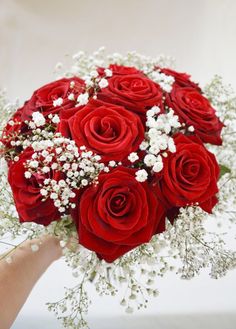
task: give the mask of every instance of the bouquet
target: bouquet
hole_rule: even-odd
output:
[[[93,284],[100,295],[107,294],[116,295],[120,285],[126,288],[120,302],[125,308],[127,313],[132,313],[135,305],[139,308],[145,307],[150,297],[159,295],[154,278],[174,269],[182,278],[189,279],[198,274],[202,268],[210,268],[210,277],[217,278],[226,274],[228,270],[236,266],[236,253],[227,247],[216,224],[235,223],[236,141],[236,98],[231,88],[223,85],[221,78],[217,76],[203,89],[186,74],[171,69],[172,61],[169,57],[150,58],[131,52],[124,56],[117,54],[106,56],[102,47],[91,56],[81,52],[74,55],[74,65],[64,73],[62,64],[57,64],[58,79],[38,89],[23,105],[7,103],[2,93],[1,98],[1,159],[0,236],[35,238],[44,232],[60,236],[62,248],[72,241],[71,248],[64,248],[65,259],[78,281],[76,286],[67,290],[63,299],[47,305],[68,328],[83,328],[88,325],[84,316],[88,312],[89,298],[86,289],[87,284]],[[10,252],[4,256],[8,262],[12,261]],[[212,230],[204,226],[207,221],[211,223]],[[180,266],[176,259],[182,261]]]

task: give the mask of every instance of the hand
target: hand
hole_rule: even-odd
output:
[[[1,259],[0,264],[0,327],[2,329],[9,329],[26,300],[33,287],[37,281],[44,272],[51,264],[62,256],[62,249],[60,245],[60,240],[55,237],[47,235],[40,238],[41,239],[28,240],[23,243],[12,252],[8,258],[12,261],[7,263],[5,259]]]

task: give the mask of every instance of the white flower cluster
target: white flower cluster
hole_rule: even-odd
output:
[[[173,110],[169,109],[168,113],[161,113],[159,106],[155,106],[147,111],[147,119],[146,124],[147,128],[146,137],[144,141],[140,144],[140,150],[145,151],[147,153],[144,158],[144,164],[149,168],[155,173],[160,172],[163,168],[163,158],[168,156],[168,152],[175,153],[176,151],[174,140],[171,136],[172,132],[181,127],[179,120],[177,115],[175,115]],[[139,182],[143,182],[148,179],[148,174],[145,169],[141,169],[136,172],[136,178]],[[137,160],[136,154],[131,153],[128,158],[132,163]]]
[[[158,83],[165,92],[170,93],[172,89],[172,86],[175,81],[174,77],[165,74],[161,72],[159,71],[161,70],[155,70],[148,74],[149,78],[153,80],[154,82]]]
[[[38,112],[33,112],[32,117],[32,121],[29,122],[29,126],[31,129],[35,129],[37,127],[44,126],[46,122],[46,120],[43,114],[37,111]]]
[[[35,151],[33,154],[31,159],[26,161],[25,168],[25,176],[28,180],[34,175],[45,177],[42,183],[40,183],[40,192],[44,201],[48,198],[52,199],[59,212],[64,213],[69,207],[74,208],[76,204],[71,201],[76,195],[74,191],[89,184],[96,182],[98,176],[101,171],[105,169],[104,164],[99,162],[102,158],[100,156],[96,155],[91,151],[87,151],[83,145],[78,149],[74,141],[63,137],[57,132],[51,140],[43,140],[32,143],[32,147]]]
[[[114,53],[110,55],[105,55],[105,47],[101,47],[92,54],[88,54],[84,51],[80,51],[73,56],[74,63],[71,68],[67,72],[63,72],[63,75],[70,76],[76,75],[85,79],[87,87],[92,87],[94,78],[92,75],[94,74],[96,79],[97,69],[99,67],[103,67],[108,68],[110,64],[114,64],[127,66],[131,66],[143,71],[148,77],[151,72],[156,71],[156,67],[172,67],[174,62],[173,58],[168,56],[160,55],[155,58],[149,56],[145,56],[134,51],[130,51],[125,55],[118,53]],[[163,78],[161,82],[167,90],[169,85],[171,85],[171,81],[166,81],[170,78]],[[109,78],[112,74],[112,70],[106,69],[104,73],[105,73],[105,77]],[[58,63],[56,67],[56,71],[61,75],[62,64]],[[107,83],[102,81],[99,88],[104,88]]]

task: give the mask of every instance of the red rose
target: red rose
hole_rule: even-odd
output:
[[[164,168],[157,184],[158,195],[164,200],[168,208],[181,207],[191,204],[199,203],[199,206],[204,210],[210,213],[217,202],[216,193],[218,192],[217,181],[219,177],[219,166],[214,155],[207,150],[200,140],[200,139],[194,136],[186,136],[179,133],[174,138],[176,149],[176,153],[169,153],[167,158],[164,161]]]
[[[145,116],[147,109],[155,105],[162,107],[162,91],[159,85],[154,82],[141,73],[136,74],[116,74],[108,79],[108,86],[100,91],[97,96],[100,99],[107,102],[124,106],[125,107],[130,110]]]
[[[135,74],[136,74],[141,72],[134,67],[131,67],[125,66],[114,64],[110,64],[108,68],[112,71],[113,75],[118,75]],[[105,68],[98,68],[98,71],[99,75],[104,75],[104,72]]]
[[[154,234],[162,232],[165,228],[165,214],[162,206],[148,183],[139,183],[135,178],[135,170],[123,167],[118,167],[109,173],[100,174],[99,179],[99,184],[87,188],[80,198],[80,205],[77,210],[73,215],[75,221],[78,227],[79,239],[80,244],[87,248],[96,252],[100,258],[104,259],[108,262],[112,262],[116,259],[137,246],[150,241],[151,238]]]
[[[175,80],[174,86],[175,85],[182,87],[191,87],[195,89],[199,92],[201,93],[201,89],[197,83],[195,83],[192,81],[190,79],[191,76],[185,73],[176,72],[176,71],[166,68],[157,68],[161,71],[160,72],[165,74],[166,75],[172,76]]]
[[[42,196],[40,193],[40,188],[39,184],[43,182],[46,177],[41,175],[33,174],[30,179],[26,179],[24,174],[26,170],[24,166],[27,160],[30,160],[32,155],[35,152],[30,148],[22,152],[19,157],[18,161],[11,164],[9,168],[8,179],[10,185],[12,189],[14,200],[19,216],[21,222],[35,222],[39,224],[46,225],[50,224],[51,222],[60,218],[60,215],[57,209],[54,205],[52,200],[48,198],[46,201],[42,201]]]
[[[116,161],[121,161],[127,157],[132,152],[137,150],[144,137],[144,130],[140,118],[135,114],[126,110],[126,109],[120,106],[110,104],[95,100],[91,100],[88,104],[76,112],[68,121],[70,133],[77,146],[81,146],[85,145],[88,149],[93,151],[101,156],[103,161],[115,160]],[[65,134],[66,131],[62,126],[61,128]]]
[[[76,103],[76,100],[79,94],[84,91],[85,85],[83,80],[77,77],[71,78],[65,78],[57,80],[42,87],[34,92],[31,98],[23,108],[22,116],[22,120],[27,120],[31,117],[33,112],[38,111],[42,112],[46,116],[50,114],[60,113],[61,109],[68,109],[74,107]],[[59,106],[54,106],[52,102],[58,99],[58,98],[62,98],[63,103]],[[67,99],[70,94],[74,94],[74,100]],[[71,82],[74,82],[74,86],[71,85]]]
[[[207,98],[206,98],[193,88],[183,88],[176,86],[174,86],[170,94],[166,94],[166,104],[175,111],[175,112],[179,117],[181,122],[185,123],[189,126],[193,125],[196,136],[199,136],[204,143],[209,143],[217,145],[222,145],[221,132],[224,125],[223,124],[216,115],[216,111],[211,105]]]

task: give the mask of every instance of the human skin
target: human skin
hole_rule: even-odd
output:
[[[24,242],[11,253],[11,262],[9,263],[4,259],[0,260],[0,329],[9,329],[13,323],[35,284],[41,276],[51,264],[62,256],[62,249],[59,241],[56,237],[50,236],[45,236],[39,239],[29,240]],[[33,252],[32,249],[38,249]]]

